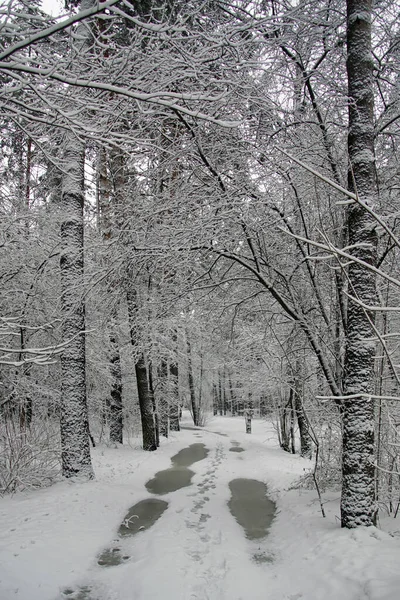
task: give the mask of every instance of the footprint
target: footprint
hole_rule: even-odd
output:
[[[203,512],[200,516],[199,522],[202,523],[206,522],[209,518],[211,518],[209,514],[204,513]]]
[[[76,590],[70,589],[72,588],[67,588],[62,591],[63,596],[69,600],[97,600],[90,596],[92,589],[88,586],[81,586]]]

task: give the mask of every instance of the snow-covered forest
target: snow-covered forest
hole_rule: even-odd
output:
[[[398,147],[400,107],[400,4],[383,0],[66,0],[0,0],[1,153],[0,160],[0,496],[0,527],[5,537],[0,553],[0,600],[52,600],[56,595],[73,600],[223,599],[396,600],[400,584],[395,565],[400,553],[396,531],[400,500],[400,222]],[[200,513],[202,555],[189,535],[182,537],[181,576],[168,553],[181,526],[161,514],[153,528],[132,540],[149,556],[142,581],[129,589],[131,547],[125,550],[128,562],[114,565],[117,576],[99,576],[99,588],[79,582],[132,503],[142,499],[144,483],[160,468],[192,466],[173,462],[189,444],[205,447],[205,456],[195,458],[191,477],[207,477],[197,487],[222,486],[215,514],[203,513],[198,503],[191,508],[191,478],[174,497],[167,511]],[[262,560],[240,562],[244,546],[237,516],[233,535],[222,507],[236,507],[234,480],[249,475],[266,484],[277,508],[269,536],[278,552],[261,547]],[[64,551],[58,565],[49,546],[20,554],[19,519],[28,520],[35,514],[34,544],[53,535],[67,549],[69,527],[82,549],[69,564]],[[88,522],[91,513],[103,522],[96,533]],[[197,560],[203,582],[192,586]],[[237,589],[234,575],[241,570],[245,581]],[[315,560],[319,574],[300,560]],[[188,584],[168,586],[176,576]],[[44,505],[53,517],[40,520]],[[42,567],[34,573],[35,552]],[[66,530],[53,531],[66,518]],[[354,569],[354,585],[345,586]],[[291,563],[294,577],[286,582]]]

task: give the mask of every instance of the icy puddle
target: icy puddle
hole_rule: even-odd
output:
[[[154,477],[145,484],[146,489],[150,492],[159,495],[163,495],[191,485],[191,482],[194,472],[187,467],[207,457],[209,450],[201,443],[195,443],[184,449],[179,452],[171,458],[172,466],[171,468],[158,472]]]
[[[275,503],[266,496],[267,492],[267,486],[263,483],[259,481],[251,479],[235,479],[230,482],[229,486],[231,493],[231,498],[228,503],[229,510],[238,523],[244,529],[246,536],[249,540],[258,540],[265,537],[275,515],[276,509]]]
[[[141,501],[131,507],[119,528],[118,535],[122,538],[128,536],[132,536],[136,534],[140,531],[144,531],[150,528],[161,516],[168,507],[168,502],[154,498],[150,498]],[[121,564],[131,557],[121,554],[121,550],[117,545],[113,547],[105,549],[98,558],[98,564],[101,566],[116,566]],[[119,540],[115,540],[117,544]]]
[[[232,446],[229,450],[229,451],[239,453],[244,452],[244,450],[241,446],[240,448],[239,442],[233,441],[231,441]]]

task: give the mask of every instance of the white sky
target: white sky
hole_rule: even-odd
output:
[[[61,13],[64,7],[64,3],[63,0],[42,0],[42,7],[45,12],[53,16],[55,16]]]

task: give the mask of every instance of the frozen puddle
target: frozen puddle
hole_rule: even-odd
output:
[[[119,528],[118,533],[121,537],[134,535],[139,531],[144,531],[151,527],[161,516],[168,507],[168,502],[154,498],[149,498],[139,502],[132,507],[131,508]]]
[[[98,556],[97,563],[103,567],[117,566],[122,564],[130,558],[122,549],[124,538],[135,535],[139,532],[149,529],[162,515],[168,507],[168,502],[157,498],[148,498],[137,503],[129,510],[118,530],[118,538]],[[147,490],[155,494],[162,495],[190,485],[194,472],[187,467],[207,457],[209,450],[201,443],[195,443],[183,449],[171,458],[172,467],[159,472],[150,480],[146,484]],[[92,586],[81,586],[77,589],[65,588],[62,592],[62,598],[70,600],[99,600],[93,596]],[[204,515],[204,521],[209,516]]]
[[[191,485],[191,482],[194,472],[187,467],[207,457],[209,450],[201,443],[195,443],[184,449],[179,452],[171,458],[172,467],[159,472],[150,480],[145,485],[147,490],[152,493],[159,495],[163,495]]]
[[[168,507],[168,502],[154,498],[150,498],[141,501],[131,507],[119,528],[118,533],[121,538],[134,535],[141,531],[149,529],[161,516]],[[130,558],[128,555],[123,555],[118,545],[119,539],[115,540],[117,545],[110,548],[105,549],[98,558],[98,564],[101,566],[116,566],[121,564]]]
[[[241,446],[240,448],[239,442],[235,441],[231,441],[232,446],[229,450],[229,451],[239,453],[244,452],[244,450]]]
[[[266,536],[276,511],[276,506],[274,502],[267,497],[267,486],[262,482],[251,479],[235,479],[230,482],[229,486],[231,493],[231,498],[228,503],[229,510],[240,526],[244,529],[246,536],[249,540],[260,540]],[[257,562],[265,562],[258,559]]]

